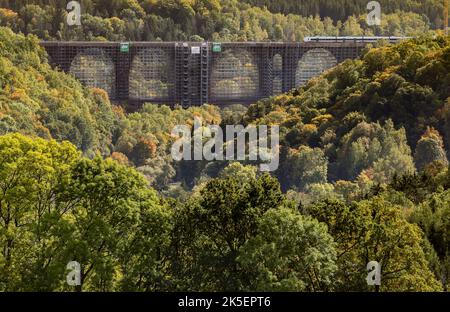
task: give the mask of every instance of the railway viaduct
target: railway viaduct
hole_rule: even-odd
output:
[[[199,105],[206,103],[221,105],[235,103],[248,104],[267,97],[288,91],[303,84],[308,80],[345,59],[353,59],[359,57],[368,41],[356,40],[334,40],[330,41],[316,40],[295,43],[253,42],[238,43],[154,42],[40,42],[47,52],[51,65],[73,75],[87,86],[101,88],[107,91],[111,100],[117,102],[126,102],[132,105],[138,105],[144,102],[173,105],[179,104],[185,107]]]

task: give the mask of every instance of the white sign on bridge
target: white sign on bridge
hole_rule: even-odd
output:
[[[200,47],[198,46],[195,46],[191,47],[191,54],[200,54]]]

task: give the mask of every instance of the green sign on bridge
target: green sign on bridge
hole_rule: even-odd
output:
[[[126,42],[122,43],[120,45],[120,52],[124,53],[128,53],[130,48],[130,43]]]

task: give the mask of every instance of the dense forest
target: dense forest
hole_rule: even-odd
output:
[[[212,0],[183,0],[179,1],[157,0],[80,0],[83,20],[81,27],[69,27],[65,22],[67,0],[18,1],[0,0],[0,26],[7,26],[18,32],[36,35],[43,39],[72,40],[112,40],[151,41],[155,40],[174,41],[186,40],[197,41],[205,40],[226,41],[301,41],[304,36],[317,35],[383,35],[400,36],[421,34],[425,33],[431,28],[442,28],[442,4],[437,0],[427,0],[426,6],[416,1],[399,1],[389,0],[383,1],[383,18],[380,26],[369,27],[366,22],[367,11],[362,5],[363,1],[345,1],[347,5],[342,5],[342,0],[328,1],[269,1],[270,5],[260,7],[252,6],[245,2],[261,4],[262,1]]]
[[[161,1],[83,1],[85,24],[75,30],[64,27],[64,14],[58,13],[60,1],[0,1],[0,63],[0,291],[405,291],[449,291],[450,283],[450,37],[428,30],[439,24],[437,15],[418,6],[413,0],[406,5],[390,6],[385,25],[375,31],[400,34],[422,32],[421,36],[393,45],[381,43],[365,51],[359,59],[347,60],[295,90],[246,106],[236,105],[221,108],[211,105],[187,108],[158,106],[148,103],[133,114],[110,102],[106,90],[85,87],[72,76],[51,68],[44,50],[38,45],[39,39],[136,40],[177,40],[186,38],[236,40],[297,40],[308,34],[353,34],[374,32],[364,27],[359,12],[342,22],[342,16],[352,16],[354,7],[346,5],[335,11],[334,1],[316,1],[322,16],[308,17],[299,14],[314,14],[312,6],[287,7],[288,1]],[[173,161],[170,152],[174,125],[191,124],[197,116],[207,125],[280,125],[280,167],[271,174],[260,172],[254,161]],[[79,261],[82,269],[82,284],[75,288],[66,284],[68,262]],[[378,260],[382,266],[381,287],[368,286],[366,264]]]
[[[360,15],[365,14],[368,1],[362,0],[314,0],[316,1],[302,0],[293,1],[287,0],[276,1],[266,0],[246,0],[243,2],[260,7],[266,7],[272,12],[288,14],[297,14],[306,16],[317,15],[319,11],[320,17],[331,17],[334,21],[343,20],[348,16],[354,14]],[[439,0],[403,0],[399,1],[393,0],[379,0],[382,10],[386,13],[392,13],[398,11],[412,12],[425,15],[432,24],[437,28],[441,28],[443,23],[443,10],[444,2]]]

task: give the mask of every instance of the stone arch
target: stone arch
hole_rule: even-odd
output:
[[[100,88],[106,91],[112,99],[115,95],[115,87],[116,75],[114,62],[108,54],[99,48],[89,48],[77,54],[71,63],[69,72],[72,74],[87,87],[91,87]]]
[[[310,79],[319,75],[328,69],[336,65],[337,61],[333,54],[329,51],[325,49],[321,48],[317,48],[309,51],[305,53],[299,61],[297,66],[296,73],[295,82],[296,80],[296,86],[301,86],[307,83]]]
[[[272,94],[275,95],[281,94],[283,92],[282,87],[282,78],[283,60],[282,56],[279,54],[275,54],[272,59],[272,73],[273,77],[272,90]]]
[[[225,50],[214,63],[211,78],[211,97],[214,99],[238,99],[256,97],[259,93],[259,70],[257,62],[254,56],[249,52],[243,49],[238,49],[234,50]]]
[[[170,59],[168,54],[162,48],[145,48],[137,53],[132,62],[130,71],[129,84],[129,92],[130,98],[141,99],[167,99],[172,85],[171,78]]]
[[[280,73],[282,72],[283,60],[283,56],[282,58],[281,54],[278,53],[273,56],[273,71],[276,73]]]

